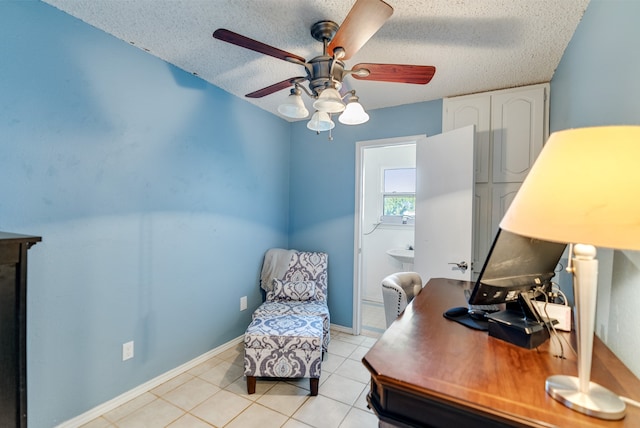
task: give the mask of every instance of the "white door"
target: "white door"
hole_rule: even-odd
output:
[[[473,223],[474,149],[475,129],[473,125],[430,137],[424,137],[416,142],[416,163],[417,167],[416,190],[416,214],[415,237],[414,270],[419,273],[425,283],[431,278],[443,277],[461,280],[470,280],[472,271],[471,267],[472,255]],[[461,268],[466,263],[467,269]]]

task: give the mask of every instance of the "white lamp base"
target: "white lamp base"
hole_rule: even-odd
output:
[[[546,379],[545,388],[549,395],[566,406],[574,410],[587,415],[607,420],[618,420],[624,418],[626,406],[619,396],[605,388],[593,382],[589,382],[588,392],[580,392],[580,383],[578,377],[563,375],[554,375]]]

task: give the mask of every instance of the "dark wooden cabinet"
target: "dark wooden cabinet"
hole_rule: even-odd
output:
[[[0,232],[0,427],[27,427],[26,357],[26,303],[27,281],[27,250],[36,243],[42,241],[40,237],[22,235]]]
[[[474,285],[470,282],[437,278],[430,281],[364,357],[363,362],[371,373],[371,389],[368,396],[369,403],[381,422],[380,427],[457,427],[533,427],[542,428],[555,427],[606,428],[640,427],[640,408],[628,405],[626,417],[619,421],[607,421],[587,416],[569,409],[550,397],[545,391],[545,379],[552,374],[577,375],[576,357],[567,349],[567,359],[554,358],[549,351],[549,341],[533,350],[518,347],[490,336],[485,332],[473,330],[444,318],[442,314],[449,308],[466,305],[463,289]],[[594,346],[591,380],[615,392],[636,401],[640,401],[640,381],[596,336]],[[561,333],[567,341],[575,344],[574,333]]]

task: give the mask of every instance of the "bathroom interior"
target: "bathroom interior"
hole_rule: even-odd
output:
[[[413,270],[413,257],[415,210],[415,176],[416,168],[415,141],[405,143],[364,148],[362,163],[363,186],[361,252],[362,271],[361,292],[362,334],[375,336],[380,335],[386,328],[381,285],[384,277],[396,272]]]

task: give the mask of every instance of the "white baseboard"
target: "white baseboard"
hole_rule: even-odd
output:
[[[191,360],[152,379],[114,398],[91,409],[84,413],[62,423],[56,426],[56,428],[76,428],[120,406],[154,388],[184,372],[189,370],[209,359],[235,346],[243,341],[244,334]]]
[[[342,326],[334,324],[330,324],[330,329],[333,330],[349,334],[353,334],[353,329],[349,327]]]
[[[203,362],[233,347],[242,342],[244,334],[189,361],[154,378],[114,398],[91,409],[84,413],[62,423],[56,426],[56,428],[76,428],[91,421],[96,418],[120,406],[186,371],[190,370]],[[329,326],[332,330],[349,334],[353,334],[353,328],[332,324]]]

